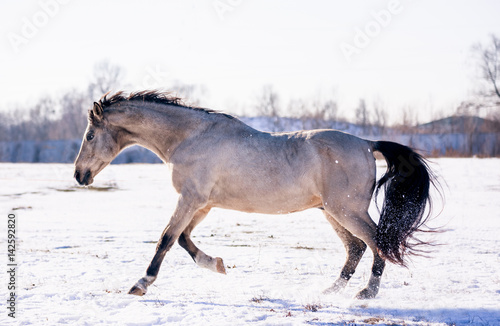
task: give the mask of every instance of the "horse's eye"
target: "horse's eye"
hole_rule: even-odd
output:
[[[86,137],[87,141],[91,141],[94,137],[94,134],[92,133],[88,133]]]

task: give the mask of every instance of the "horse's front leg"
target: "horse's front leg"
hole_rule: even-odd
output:
[[[128,293],[141,296],[146,294],[148,286],[150,286],[156,279],[162,262],[166,253],[177,240],[184,229],[188,226],[192,219],[195,212],[202,206],[199,201],[195,201],[191,198],[187,198],[181,195],[174,213],[162,234],[157,245],[155,255],[146,271],[146,275],[142,278],[132,287]]]
[[[226,274],[226,272],[222,258],[218,257],[214,258],[206,254],[198,248],[192,241],[190,236],[192,231],[206,216],[210,210],[210,207],[206,207],[196,212],[191,222],[188,226],[182,233],[179,237],[178,241],[179,245],[185,249],[190,255],[197,265],[198,264],[200,266],[222,274]]]

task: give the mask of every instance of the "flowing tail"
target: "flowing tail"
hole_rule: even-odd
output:
[[[428,219],[430,215],[431,199],[429,193],[430,185],[435,186],[436,180],[424,158],[409,147],[397,143],[385,141],[373,142],[373,149],[382,153],[387,162],[387,171],[377,183],[375,197],[383,185],[385,192],[385,200],[382,207],[380,219],[377,229],[376,241],[380,254],[386,259],[396,264],[407,266],[404,259],[407,254],[415,254],[415,246],[429,243],[418,240],[413,236],[416,231],[422,231],[422,227]],[[429,214],[425,215],[425,209],[429,204]]]

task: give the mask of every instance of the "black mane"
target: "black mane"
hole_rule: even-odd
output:
[[[129,101],[138,101],[149,102],[180,107],[198,111],[203,112],[209,114],[215,114],[213,113],[221,114],[225,116],[231,118],[235,118],[230,115],[218,112],[214,110],[196,107],[191,106],[186,104],[182,98],[173,95],[169,92],[163,92],[152,90],[148,90],[129,93],[128,97],[122,90],[108,97],[109,93],[107,93],[98,101],[103,110],[117,103]]]

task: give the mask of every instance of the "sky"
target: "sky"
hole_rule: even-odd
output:
[[[271,85],[279,95],[283,109],[291,99],[332,99],[337,101],[341,114],[351,118],[361,98],[370,106],[375,102],[382,103],[393,120],[401,116],[402,108],[417,108],[421,120],[430,120],[443,112],[452,112],[460,102],[472,98],[479,87],[478,72],[471,48],[477,42],[487,42],[490,34],[500,35],[500,0],[464,1],[397,0],[317,1],[212,0],[136,1],[54,0],[20,1],[0,0],[0,112],[32,104],[45,95],[57,96],[72,89],[85,89],[92,80],[95,64],[105,60],[124,69],[122,84],[130,91],[157,88],[166,90],[176,81],[188,84],[203,85],[206,91],[200,101],[201,106],[236,114],[251,114],[257,98],[265,85]]]

